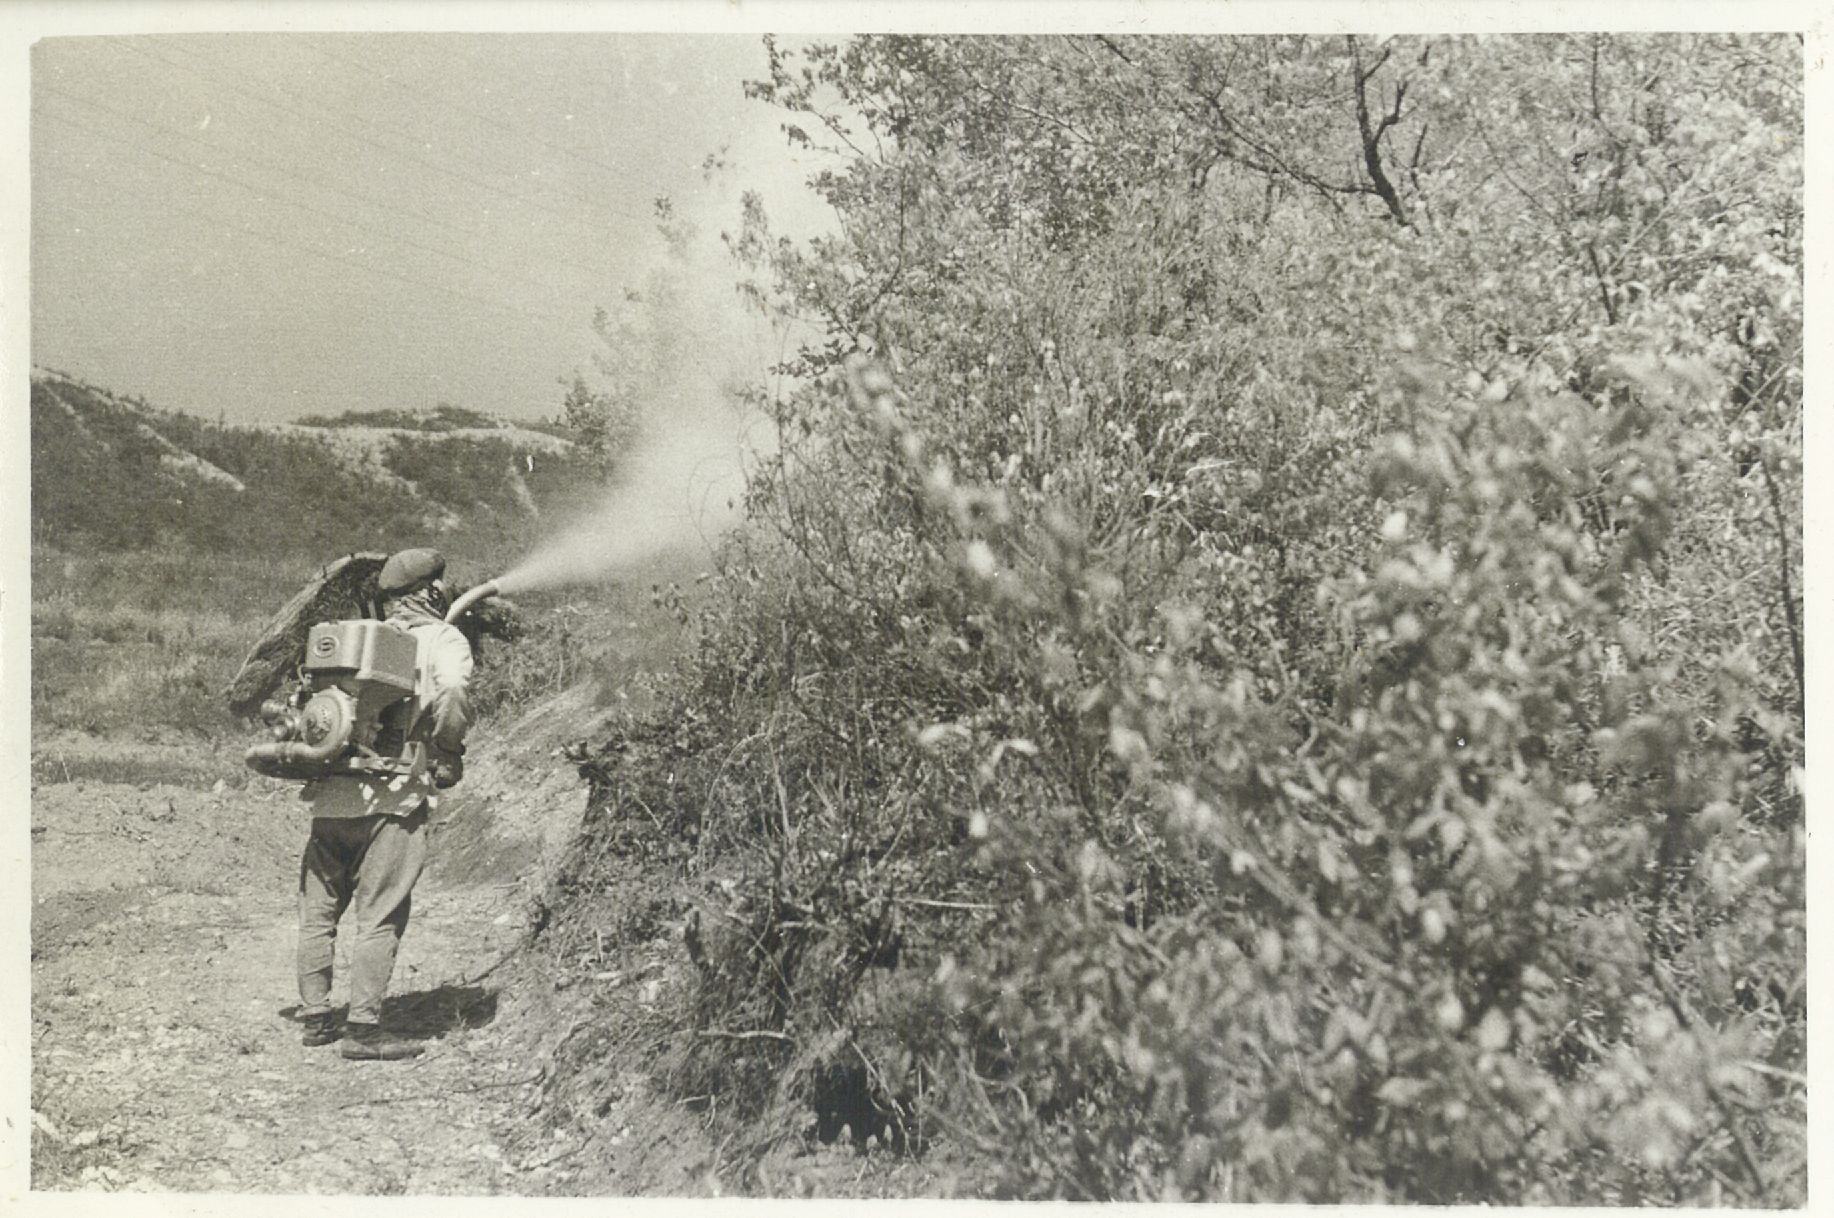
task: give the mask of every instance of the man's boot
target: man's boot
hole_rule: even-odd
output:
[[[335,1011],[326,1011],[299,1017],[302,1028],[301,1043],[308,1047],[318,1047],[332,1043],[340,1039],[344,1034],[342,1023]]]
[[[424,1047],[416,1041],[382,1030],[378,1023],[346,1023],[346,1035],[341,1051],[343,1057],[353,1060],[399,1060],[414,1057],[424,1053]]]

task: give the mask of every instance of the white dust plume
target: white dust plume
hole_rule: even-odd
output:
[[[503,594],[603,580],[661,553],[706,550],[737,521],[744,492],[747,463],[746,427],[737,407],[727,401],[704,400],[681,402],[681,408],[653,420],[646,434],[623,460],[603,498],[593,509],[560,531],[497,580]]]
[[[769,322],[743,306],[735,289],[734,269],[717,242],[697,240],[684,228],[669,243],[669,250],[639,293],[628,293],[618,314],[601,314],[597,328],[605,346],[596,358],[599,390],[635,421],[636,441],[614,457],[609,483],[602,499],[496,580],[505,594],[610,579],[632,566],[668,552],[704,552],[739,519],[750,461],[769,430],[746,400],[741,388],[760,385],[782,344]]]

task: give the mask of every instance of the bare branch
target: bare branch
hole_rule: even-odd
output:
[[[1406,82],[1397,83],[1393,107],[1379,120],[1379,126],[1372,122],[1367,93],[1368,82],[1391,56],[1387,47],[1368,70],[1363,69],[1360,48],[1354,36],[1347,36],[1353,58],[1354,92],[1365,166],[1375,193],[1382,199],[1396,223],[1408,227],[1411,222],[1396,190],[1386,173],[1381,156],[1380,143],[1385,133],[1401,119]]]
[[[1606,314],[1608,324],[1616,325],[1618,321],[1617,312],[1608,281],[1608,276],[1599,258],[1595,243],[1587,242],[1586,251],[1596,279],[1600,298]]]

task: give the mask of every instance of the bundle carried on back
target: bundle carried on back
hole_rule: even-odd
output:
[[[305,660],[308,637],[314,625],[382,616],[376,578],[388,556],[382,552],[355,552],[326,564],[284,605],[260,637],[223,693],[231,713],[242,718],[257,717],[263,704],[297,675]],[[515,610],[508,601],[487,600],[469,605],[455,623],[476,649],[483,636],[512,641],[516,634]]]
[[[254,717],[263,703],[296,674],[305,656],[308,635],[313,624],[381,616],[375,578],[388,556],[382,553],[362,552],[342,556],[319,570],[279,612],[256,643],[225,691],[228,708],[237,716]]]

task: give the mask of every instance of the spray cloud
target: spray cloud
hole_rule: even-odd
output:
[[[604,579],[657,554],[707,546],[736,520],[745,480],[745,448],[741,421],[732,405],[716,401],[690,401],[685,409],[655,421],[621,461],[621,467],[602,499],[587,513],[549,539],[496,581],[504,594]]]
[[[743,401],[740,388],[763,375],[769,348],[768,324],[742,307],[733,289],[731,267],[687,228],[665,225],[669,251],[640,294],[628,292],[620,314],[601,313],[596,326],[606,348],[595,361],[608,384],[601,403],[636,432],[634,441],[616,453],[607,491],[594,506],[550,538],[495,582],[505,594],[600,580],[662,553],[705,549],[737,521],[749,460],[765,430]]]

